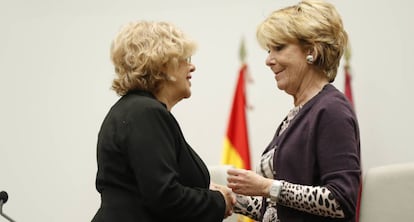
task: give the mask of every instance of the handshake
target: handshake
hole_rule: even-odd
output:
[[[248,196],[258,196],[269,197],[269,191],[273,181],[272,179],[265,178],[258,174],[254,172],[249,170],[239,169],[227,166],[215,169],[211,169],[211,173],[214,178],[218,179],[217,183],[211,182],[210,187],[211,190],[215,190],[221,192],[225,200],[226,204],[225,218],[233,214],[233,208],[236,203],[236,194]],[[221,185],[226,184],[227,186]]]
[[[226,205],[226,209],[224,217],[225,219],[233,214],[233,208],[236,203],[236,197],[234,193],[228,187],[214,183],[211,183],[210,186],[210,190],[215,190],[220,192],[223,196],[225,200]]]

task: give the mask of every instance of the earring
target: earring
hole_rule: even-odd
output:
[[[306,56],[306,60],[308,64],[313,64],[314,60],[313,54],[312,56],[311,54]]]

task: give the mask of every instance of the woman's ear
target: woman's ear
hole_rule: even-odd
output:
[[[168,74],[166,73],[169,73],[168,66],[165,64],[161,66],[160,70],[163,74],[167,76]]]
[[[316,61],[318,57],[318,52],[316,46],[314,46],[310,47],[307,51],[307,55],[312,55],[313,59],[313,61]]]
[[[306,50],[306,62],[309,64],[313,64],[316,60],[316,55],[315,51],[316,53],[315,47],[310,47],[310,48]]]

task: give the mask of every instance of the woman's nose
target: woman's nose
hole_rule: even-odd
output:
[[[276,61],[272,56],[268,55],[265,61],[266,65],[269,66],[274,65]]]
[[[194,72],[196,69],[195,65],[191,63],[190,66],[190,72]]]

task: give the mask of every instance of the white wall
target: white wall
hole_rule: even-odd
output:
[[[278,91],[271,73],[264,63],[266,52],[259,48],[255,38],[256,25],[273,10],[297,1],[211,0],[205,1],[177,0],[173,1],[107,0],[12,0],[0,0],[0,74],[1,78],[0,97],[1,104],[0,125],[0,189],[9,192],[9,201],[4,207],[4,212],[18,221],[57,221],[61,222],[90,221],[99,205],[99,196],[94,187],[96,164],[95,158],[96,136],[101,122],[108,109],[117,99],[114,92],[109,90],[113,74],[113,68],[109,59],[109,43],[123,23],[140,19],[172,21],[199,42],[199,49],[193,60],[197,68],[192,80],[193,97],[176,105],[173,111],[180,123],[188,141],[209,165],[219,164],[223,139],[225,133],[239,65],[238,52],[241,37],[245,37],[248,55],[247,60],[254,83],[248,86],[249,102],[255,108],[248,114],[252,161],[256,163],[262,151],[272,137],[277,125],[292,106],[292,99],[283,92]],[[346,1],[332,0],[342,15],[352,46],[352,59],[353,89],[362,138],[362,153],[364,169],[391,163],[414,161],[414,152],[412,145],[413,107],[412,72],[414,28],[412,10],[414,3],[408,0],[350,0]],[[341,66],[335,85],[343,90],[343,71]]]

